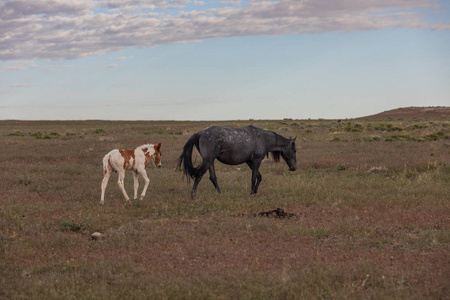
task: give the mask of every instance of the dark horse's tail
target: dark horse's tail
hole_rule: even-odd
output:
[[[199,149],[199,145],[200,133],[195,133],[186,143],[183,149],[183,151],[178,160],[177,167],[178,169],[183,168],[184,175],[188,178],[192,178],[195,179],[204,174],[202,170],[204,166],[202,164],[198,167],[194,167],[192,160],[193,147],[196,146],[197,149]]]

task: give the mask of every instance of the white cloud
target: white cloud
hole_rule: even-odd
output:
[[[228,0],[224,1],[221,1],[221,4],[227,6],[232,6],[239,5],[243,2],[240,0]]]
[[[103,68],[107,69],[119,67],[118,66],[117,64],[110,64],[103,67]]]
[[[39,84],[25,83],[20,83],[18,84],[11,84],[10,87],[20,88],[25,87],[35,87],[40,86]]]
[[[0,72],[22,71],[28,70],[31,68],[35,68],[39,66],[33,61],[31,60],[16,60],[18,61],[9,62],[4,64],[0,66]]]
[[[123,60],[132,59],[133,57],[134,56],[129,56],[127,57],[117,57],[116,60]]]
[[[340,1],[328,0],[281,0],[277,1],[261,0],[250,0],[245,7],[228,5],[239,1],[228,1],[226,5],[211,9],[191,11],[182,11],[191,0],[106,0],[102,1],[88,0],[6,0],[0,3],[0,60],[45,58],[52,59],[64,58],[69,59],[119,51],[131,47],[153,47],[163,44],[196,42],[203,39],[241,36],[316,33],[330,31],[351,31],[374,30],[388,28],[449,29],[449,23],[426,23],[422,18],[427,11],[440,9],[436,0],[344,0]],[[177,13],[173,15],[173,9],[178,9]]]

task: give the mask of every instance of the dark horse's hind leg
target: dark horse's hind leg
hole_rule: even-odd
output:
[[[210,165],[209,170],[210,176],[210,180],[211,180],[218,193],[221,194],[221,191],[218,185],[217,178],[215,172],[214,162]]]
[[[198,174],[195,179],[191,192],[191,197],[194,198],[196,194],[197,187],[203,176],[210,167],[210,163],[208,163],[205,161],[203,162]]]
[[[191,191],[191,198],[194,198],[195,196],[197,187],[203,176],[200,176],[196,178],[194,182],[193,187]]]

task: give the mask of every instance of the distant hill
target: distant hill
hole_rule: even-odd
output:
[[[383,112],[378,114],[373,115],[364,117],[357,119],[370,120],[403,120],[420,119],[441,120],[445,119],[450,120],[450,107],[409,107],[405,108],[400,108]]]

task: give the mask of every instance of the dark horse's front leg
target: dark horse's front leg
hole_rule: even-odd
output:
[[[251,194],[256,194],[259,186],[262,180],[262,176],[259,171],[259,166],[260,168],[261,161],[249,161],[251,162],[247,162],[248,166],[250,167],[252,171],[251,188]]]
[[[257,179],[254,189],[254,194],[256,194],[260,184],[262,180],[262,176],[260,172],[258,171],[260,170],[257,170],[256,179]],[[253,178],[253,175],[252,176]]]

